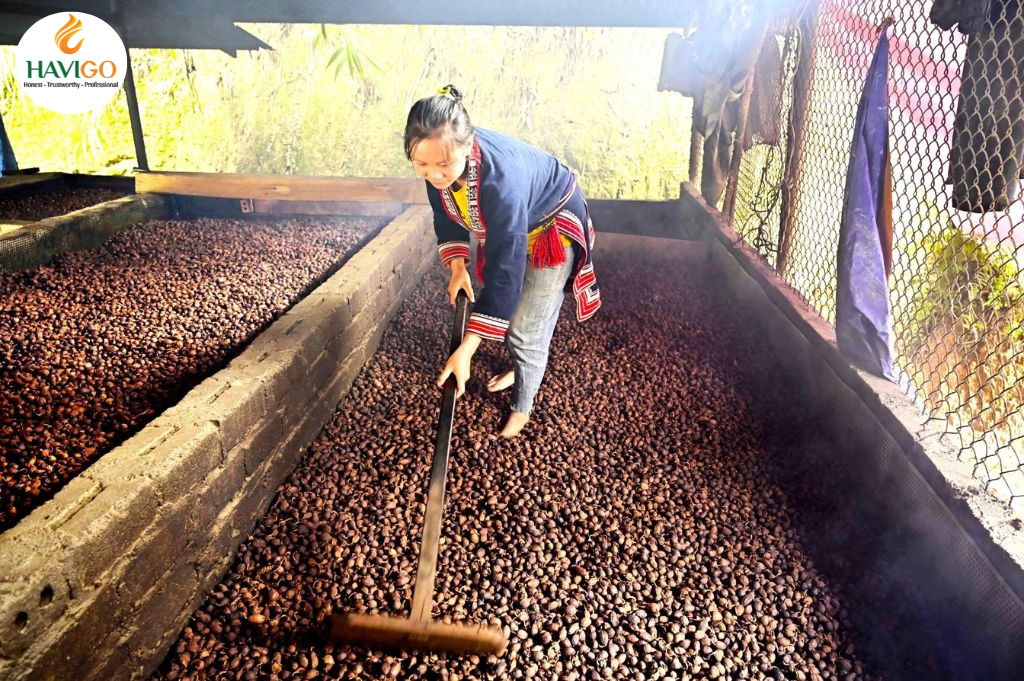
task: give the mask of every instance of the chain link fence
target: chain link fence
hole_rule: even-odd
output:
[[[770,34],[782,52],[782,75],[774,104],[783,126],[777,145],[754,142],[744,153],[738,170],[733,221],[734,229],[828,321],[836,322],[836,251],[857,105],[882,22],[891,16],[889,77],[890,143],[893,179],[893,267],[890,290],[896,358],[903,388],[960,443],[962,456],[991,492],[1017,506],[1024,504],[1024,205],[1018,186],[1024,160],[1024,9],[1017,3],[993,2],[990,15],[978,20],[969,35],[938,27],[930,21],[931,0],[826,0],[810,2],[781,19]]]
[[[779,77],[767,79],[755,78],[755,86],[767,84],[765,96],[752,98],[750,116],[758,116],[762,120],[774,120],[779,133],[777,140],[765,139],[757,134],[744,133],[745,150],[740,162],[733,219],[733,229],[773,267],[777,267],[783,194],[781,190],[786,179],[787,153],[791,144],[791,137],[784,121],[788,120],[792,112],[793,90],[800,36],[795,27],[799,15],[786,15],[779,18],[765,36],[770,48],[780,54],[779,62],[767,65],[779,69]]]

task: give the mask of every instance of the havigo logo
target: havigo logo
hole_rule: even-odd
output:
[[[81,12],[54,14],[41,19],[28,29],[18,45],[15,55],[15,72],[22,88],[31,99],[45,108],[62,113],[81,113],[98,108],[114,97],[123,83],[127,66],[127,56],[124,45],[117,33],[103,19]]]
[[[63,53],[70,55],[76,53],[80,48],[84,38],[80,40],[73,48],[69,46],[70,40],[82,29],[82,22],[70,13],[68,21],[57,33],[53,39]]]

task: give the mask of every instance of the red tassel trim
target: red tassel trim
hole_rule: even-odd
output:
[[[478,282],[482,285],[484,282],[484,278],[483,274],[484,270],[484,249],[482,244],[478,243],[475,261],[475,272]]]
[[[548,228],[539,235],[534,244],[531,256],[531,267],[539,269],[561,265],[567,262],[565,251],[557,225],[554,221]],[[475,273],[479,284],[484,284],[484,265],[485,261],[483,245],[478,243],[475,261]]]
[[[553,223],[540,234],[534,244],[531,259],[531,266],[536,269],[540,269],[564,264],[566,260],[565,250],[562,244],[557,224]]]

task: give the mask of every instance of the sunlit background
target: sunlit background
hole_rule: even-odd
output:
[[[465,93],[465,104],[475,124],[517,136],[555,155],[577,171],[586,194],[602,198],[664,199],[677,197],[688,164],[691,100],[676,93],[656,91],[666,29],[623,29],[239,24],[276,49],[239,53],[238,58],[213,50],[131,50],[150,167],[154,170],[278,173],[372,177],[413,177],[401,147],[405,117],[413,101],[452,81]],[[0,108],[20,166],[52,171],[112,174],[129,174],[136,163],[124,90],[107,107],[82,115],[51,113],[24,95],[13,76],[14,47],[1,48],[4,88]]]

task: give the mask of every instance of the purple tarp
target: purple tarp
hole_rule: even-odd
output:
[[[837,259],[837,295],[836,330],[838,345],[854,363],[869,372],[894,380],[891,320],[888,280],[891,264],[892,223],[891,182],[888,135],[889,131],[888,77],[889,47],[887,33],[883,30],[878,40],[857,112],[840,229]]]

